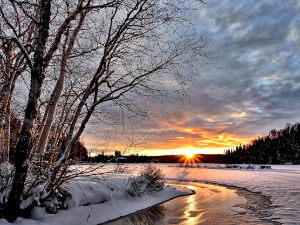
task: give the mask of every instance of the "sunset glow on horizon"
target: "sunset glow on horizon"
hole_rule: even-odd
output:
[[[161,125],[158,127],[152,127],[148,132],[152,134],[148,138],[147,143],[139,145],[138,147],[127,148],[127,139],[120,139],[116,142],[109,145],[105,148],[102,146],[96,146],[97,140],[97,135],[95,138],[85,137],[84,140],[85,145],[88,149],[92,149],[93,154],[101,153],[103,151],[108,154],[113,154],[116,149],[127,154],[152,155],[179,155],[188,153],[192,154],[223,154],[225,150],[230,149],[240,144],[245,145],[258,136],[263,134],[259,133],[255,135],[230,133],[225,131],[230,130],[230,125],[223,124],[213,129],[203,126],[203,128],[199,128],[195,126],[187,126],[184,124],[188,123],[191,118],[187,117],[182,118],[180,123],[172,121],[172,128],[168,128],[170,124],[160,118],[154,117],[153,120]],[[168,127],[166,129],[162,129],[162,127]]]
[[[205,50],[214,52],[213,57],[200,67],[201,75],[195,77],[187,94],[191,97],[188,101],[178,102],[171,97],[171,102],[153,102],[149,108],[149,120],[145,120],[140,132],[134,133],[130,125],[121,126],[116,132],[120,132],[113,142],[106,146],[104,142],[100,145],[94,144],[103,137],[99,133],[105,134],[106,130],[101,128],[95,135],[85,134],[85,144],[88,149],[97,152],[107,149],[108,153],[118,150],[147,155],[158,155],[183,154],[190,149],[197,154],[223,154],[224,150],[230,149],[241,144],[246,145],[259,136],[267,135],[271,129],[283,129],[287,123],[293,124],[300,121],[300,91],[299,80],[300,68],[298,64],[300,56],[299,46],[300,40],[299,12],[300,4],[296,1],[288,1],[278,4],[273,1],[260,1],[228,1],[212,0],[208,4],[202,5],[200,9],[191,11],[196,31],[204,34],[212,40],[211,45]],[[144,139],[140,133],[150,135]],[[128,141],[133,137],[134,141]]]

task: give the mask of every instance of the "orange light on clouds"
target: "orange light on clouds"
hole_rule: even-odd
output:
[[[243,144],[249,143],[253,138],[253,136],[242,135],[234,133],[226,132],[227,128],[229,131],[230,124],[225,122],[220,124],[212,129],[199,128],[185,125],[184,121],[180,121],[180,123],[174,124],[172,129],[150,129],[151,137],[147,143],[138,146],[138,148],[144,150],[138,150],[131,147],[129,153],[144,155],[175,155],[182,154],[190,156],[194,154],[223,154],[225,150]],[[119,140],[109,147],[107,153],[113,153],[116,149],[122,152],[127,148],[126,143],[127,140]],[[93,141],[86,137],[85,142],[87,148],[92,147]],[[247,114],[243,112],[236,112],[231,116],[241,117]],[[165,126],[165,122],[159,121],[161,128]],[[97,147],[93,152],[101,151],[99,146],[97,151]]]
[[[141,155],[174,155],[183,154],[187,155],[198,154],[223,154],[225,149],[231,148],[241,144],[247,144],[254,137],[245,136],[234,134],[225,133],[217,134],[207,131],[201,129],[201,133],[198,131],[192,131],[194,132],[193,136],[189,137],[177,137],[165,138],[157,133],[157,137],[154,136],[153,140],[149,141],[147,144],[140,146],[139,150],[132,148],[130,152],[135,154],[137,153]],[[126,143],[121,141],[109,148],[107,152],[115,153],[113,152],[116,150],[124,151],[122,150],[126,148]],[[91,149],[92,145],[92,141],[86,139],[85,144],[88,149]],[[97,148],[92,151],[97,153]],[[101,153],[101,148],[99,148],[99,153]],[[195,134],[199,134],[199,136],[195,136]]]
[[[232,115],[232,116],[237,117],[243,117],[247,115],[247,113],[245,112],[241,112],[237,111],[239,112],[234,112]]]

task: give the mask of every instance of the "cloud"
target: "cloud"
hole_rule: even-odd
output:
[[[204,5],[200,5],[198,10],[193,11],[193,19],[197,31],[205,34],[213,40],[209,50],[215,51],[213,59],[209,60],[207,65],[200,68],[202,76],[198,76],[193,84],[191,96],[194,100],[191,106],[184,110],[179,106],[174,108],[167,104],[164,109],[160,107],[147,123],[149,130],[152,134],[152,141],[143,147],[151,149],[175,149],[190,145],[196,148],[224,148],[248,141],[260,135],[268,134],[269,130],[274,128],[278,129],[283,128],[286,122],[292,123],[299,122],[300,108],[300,67],[299,63],[300,55],[300,9],[299,2],[295,0],[285,1],[269,1],[210,0]],[[167,117],[165,110],[169,113]]]

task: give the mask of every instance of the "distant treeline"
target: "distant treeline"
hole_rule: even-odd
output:
[[[100,162],[104,163],[109,162],[128,163],[143,163],[149,160],[147,156],[136,154],[131,154],[123,157],[121,151],[117,151],[116,149],[114,156],[112,153],[111,155],[105,154],[104,154],[103,150],[102,153],[97,155],[94,157],[90,157],[89,160],[91,162]]]
[[[268,135],[254,139],[251,144],[245,145],[236,146],[235,149],[229,149],[224,151],[225,155],[238,157],[239,163],[261,163],[263,164],[267,163],[278,164],[287,163],[300,164],[300,122],[293,125],[287,123],[284,129],[278,130],[274,129],[270,131]]]
[[[239,157],[223,155],[224,154],[210,154],[212,155],[204,154],[195,154],[191,159],[185,155],[166,155],[154,156],[150,156],[135,154],[126,155],[122,155],[120,151],[115,151],[115,154],[108,155],[103,152],[93,157],[89,157],[89,161],[95,163],[99,162],[106,163],[104,162],[125,163],[181,163],[184,165],[190,165],[196,163],[220,163],[233,164],[239,162]]]

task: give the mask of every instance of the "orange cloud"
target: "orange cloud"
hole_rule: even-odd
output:
[[[180,113],[180,119],[177,121],[173,121],[173,123],[169,123],[162,115],[155,116],[154,121],[147,128],[151,135],[148,140],[143,142],[143,137],[138,135],[133,137],[141,144],[139,144],[128,142],[127,138],[119,139],[115,142],[112,142],[107,145],[102,145],[96,146],[93,144],[95,140],[86,138],[85,144],[88,149],[94,148],[94,152],[100,152],[104,149],[108,149],[108,152],[113,152],[116,150],[124,151],[126,149],[132,150],[143,149],[139,154],[183,154],[188,149],[193,149],[193,151],[200,153],[210,153],[214,154],[219,153],[223,153],[225,149],[234,147],[240,144],[240,143],[245,144],[249,143],[253,138],[253,136],[240,134],[231,132],[232,128],[232,121],[227,119],[223,115],[219,118],[215,116],[210,118],[209,117],[202,119],[205,123],[202,129],[196,126],[203,126],[198,124],[198,120],[191,122],[190,113],[187,113],[188,117],[184,113]],[[227,117],[234,118],[236,122],[242,120],[247,114],[246,112],[234,111]]]

